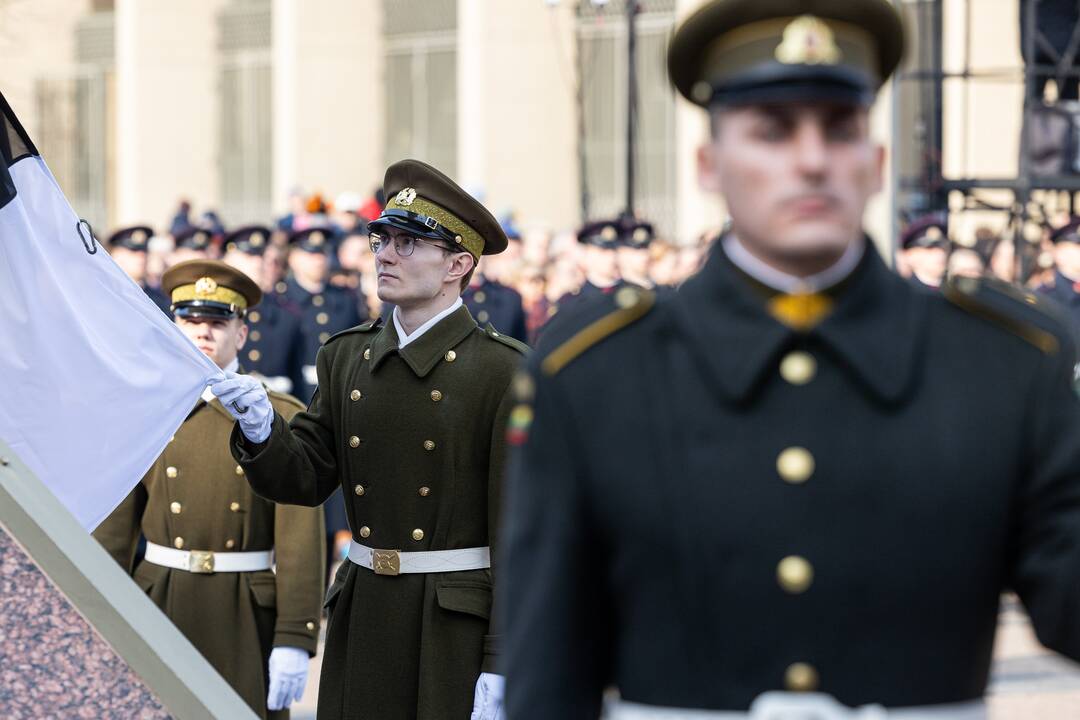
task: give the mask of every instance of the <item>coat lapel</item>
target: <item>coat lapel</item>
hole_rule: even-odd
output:
[[[374,373],[382,363],[384,359],[392,353],[397,353],[418,377],[426,377],[444,357],[446,352],[456,346],[476,330],[478,326],[466,307],[462,306],[429,329],[419,338],[402,348],[398,347],[399,340],[394,322],[387,322],[372,342],[370,369]]]
[[[685,283],[673,301],[673,317],[676,330],[685,338],[695,359],[724,395],[737,404],[748,401],[767,373],[774,369],[784,351],[800,340],[800,334],[777,321],[767,311],[764,296],[734,267],[717,242],[706,265],[698,275]],[[880,400],[890,404],[901,400],[914,379],[923,340],[926,311],[931,298],[917,292],[888,270],[868,239],[865,255],[839,292],[833,313],[806,334],[821,340],[849,374]]]

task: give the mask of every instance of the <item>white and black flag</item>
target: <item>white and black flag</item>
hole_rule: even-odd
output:
[[[0,94],[0,436],[88,530],[96,526],[141,479],[195,403],[209,380],[223,373],[185,337],[95,241],[88,223],[80,220],[6,100]]]

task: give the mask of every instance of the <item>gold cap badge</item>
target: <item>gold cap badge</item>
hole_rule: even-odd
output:
[[[406,187],[397,194],[395,199],[397,204],[403,206],[409,206],[415,201],[417,194],[415,189]]]
[[[833,65],[838,64],[843,54],[837,45],[831,28],[822,20],[811,15],[803,15],[793,20],[783,31],[783,39],[776,49],[775,56],[778,61],[784,64]]]
[[[195,291],[197,296],[208,296],[214,294],[218,287],[217,281],[210,277],[202,277],[195,283]]]

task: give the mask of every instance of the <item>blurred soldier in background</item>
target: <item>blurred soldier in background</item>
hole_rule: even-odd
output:
[[[144,291],[162,311],[171,317],[170,303],[167,297],[158,289],[147,284],[148,243],[153,235],[153,229],[142,224],[115,230],[107,239],[106,244],[111,257],[130,278],[141,287]]]

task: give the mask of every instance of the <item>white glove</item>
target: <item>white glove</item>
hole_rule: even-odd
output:
[[[263,443],[270,437],[274,411],[266,391],[261,382],[253,377],[230,372],[225,374],[225,379],[211,383],[211,391],[228,411],[237,419],[244,435],[253,443]]]
[[[272,711],[288,708],[293,701],[301,699],[306,685],[309,663],[308,653],[300,648],[285,646],[273,647],[268,663],[269,675],[269,689],[267,699],[267,708]]]
[[[505,684],[505,676],[488,673],[481,673],[476,684],[474,696],[474,706],[469,720],[505,720],[505,715],[503,711],[503,703]]]

